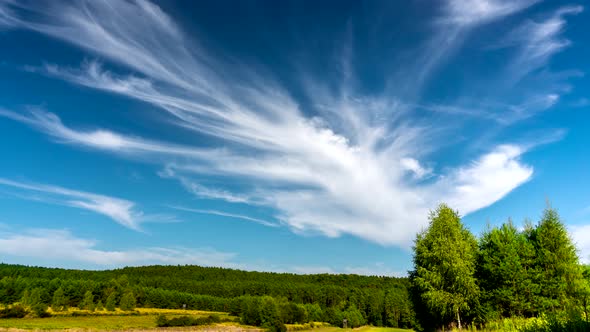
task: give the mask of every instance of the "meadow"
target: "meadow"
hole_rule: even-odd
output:
[[[212,314],[216,314],[222,318],[237,319],[237,317],[232,317],[226,313],[195,310],[167,309],[137,308],[135,311],[127,312],[118,310],[113,312],[105,311],[95,312],[91,312],[84,310],[71,309],[63,312],[51,312],[52,316],[45,318],[32,317],[0,319],[0,328],[7,329],[48,330],[69,330],[73,329],[96,330],[104,330],[153,329],[157,328],[156,323],[156,316],[163,314],[170,318],[179,316],[206,317]]]

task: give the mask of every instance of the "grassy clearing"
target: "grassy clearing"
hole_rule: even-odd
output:
[[[102,315],[100,316],[87,316],[83,317],[61,316],[56,316],[48,318],[42,318],[4,319],[0,320],[0,327],[5,328],[32,329],[41,329],[45,330],[56,329],[86,329],[109,330],[116,330],[136,328],[156,328],[155,317],[150,315],[130,316]]]
[[[66,312],[51,313],[54,315],[48,318],[22,318],[0,319],[0,328],[32,329],[49,330],[75,329],[108,330],[149,329],[156,329],[156,315],[163,314],[170,318],[178,316],[187,315],[194,317],[204,317],[214,314],[218,315],[223,318],[233,318],[226,313],[192,310],[148,309],[140,308],[132,312],[117,311],[113,312],[103,311],[99,311],[91,312],[82,310],[72,309]],[[87,314],[89,316],[75,316],[76,314],[83,315]]]

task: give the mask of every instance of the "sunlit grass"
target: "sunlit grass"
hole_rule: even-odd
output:
[[[223,318],[232,318],[226,313],[192,310],[139,308],[134,311],[91,311],[75,309],[71,309],[67,311],[52,313],[53,317],[43,318],[22,318],[0,319],[0,328],[35,329],[47,330],[62,329],[114,330],[137,329],[149,329],[156,328],[156,316],[159,314],[164,314],[169,317],[173,317],[183,315],[187,315],[195,317],[204,317],[212,314],[216,314]],[[76,314],[83,315],[89,316],[76,316]]]

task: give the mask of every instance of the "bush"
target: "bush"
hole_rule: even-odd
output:
[[[47,305],[42,303],[39,303],[34,305],[31,308],[33,312],[37,317],[42,318],[50,317],[52,315],[47,311],[48,307]]]
[[[210,315],[206,317],[199,317],[195,318],[190,316],[183,316],[167,319],[165,315],[158,315],[156,319],[156,325],[159,327],[173,327],[190,326],[209,325],[227,321],[231,321],[228,319],[222,319],[217,315]]]
[[[1,310],[0,311],[0,318],[21,318],[25,317],[28,313],[28,312],[24,306],[20,305],[13,305],[15,306],[8,307]]]

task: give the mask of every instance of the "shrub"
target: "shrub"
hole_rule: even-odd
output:
[[[47,305],[42,303],[39,303],[34,305],[31,308],[33,312],[37,317],[42,318],[50,317],[52,315],[47,311],[48,307]]]
[[[21,318],[25,317],[28,313],[28,312],[24,306],[20,305],[13,305],[15,306],[8,307],[0,310],[0,318]]]
[[[167,319],[165,315],[158,315],[156,319],[156,325],[159,327],[175,327],[188,326],[209,325],[222,322],[231,321],[227,319],[222,319],[217,315],[210,315],[206,317],[199,317],[195,318],[190,316],[183,316]]]

